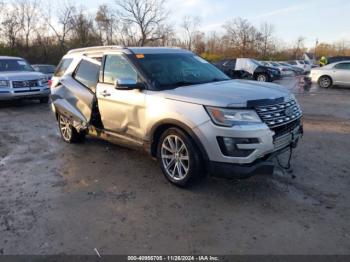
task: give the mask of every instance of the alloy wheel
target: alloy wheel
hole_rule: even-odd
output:
[[[60,129],[62,135],[64,139],[64,140],[69,141],[72,139],[72,128],[70,124],[68,119],[65,117],[61,115],[60,115],[59,119]]]
[[[323,88],[328,88],[331,84],[331,80],[327,77],[323,77],[320,81],[320,86]]]
[[[164,168],[169,176],[173,179],[178,181],[183,179],[187,176],[189,172],[190,162],[189,152],[186,145],[181,138],[176,135],[168,135],[163,141],[161,148],[161,157]]]
[[[264,82],[268,81],[267,80],[266,76],[262,74],[257,77],[257,81]]]

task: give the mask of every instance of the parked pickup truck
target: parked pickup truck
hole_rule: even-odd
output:
[[[255,174],[272,174],[274,167],[271,158],[288,148],[296,146],[302,133],[301,110],[294,96],[284,88],[275,84],[241,80],[232,80],[214,66],[187,50],[168,48],[127,48],[111,46],[72,50],[63,58],[53,78],[52,89],[52,106],[63,140],[68,143],[83,142],[87,134],[130,147],[145,149],[153,157],[158,159],[162,170],[167,179],[178,186],[184,186],[207,173],[232,178],[246,178]]]

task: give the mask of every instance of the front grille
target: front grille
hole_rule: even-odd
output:
[[[298,119],[300,119],[302,115],[302,112],[299,106],[295,100],[290,100],[290,101],[277,104],[273,105],[263,106],[256,107],[256,110],[262,121],[268,125],[271,129],[291,123]]]
[[[272,129],[275,133],[274,137],[272,138],[276,139],[286,134],[288,134],[295,130],[298,126],[301,126],[301,122],[300,118],[296,120],[287,124],[273,128]]]
[[[27,80],[25,81],[13,81],[12,84],[13,88],[25,88],[38,87],[39,85],[39,81],[37,80]]]

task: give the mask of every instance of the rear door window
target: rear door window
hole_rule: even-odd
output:
[[[83,59],[78,66],[74,74],[74,79],[75,79],[83,85],[88,88],[93,92],[95,93],[97,82],[98,84],[99,73],[100,69],[100,65],[94,63]]]
[[[62,59],[58,66],[57,67],[54,74],[55,77],[62,77],[72,62],[74,60],[71,58],[65,58],[67,59]]]

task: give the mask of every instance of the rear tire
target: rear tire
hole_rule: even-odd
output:
[[[201,157],[197,148],[191,137],[180,129],[176,128],[170,128],[161,135],[158,144],[157,157],[164,175],[170,182],[179,187],[185,187],[190,185],[193,181],[201,176],[202,168],[202,164]]]
[[[331,87],[333,83],[332,84],[332,79],[328,76],[322,76],[321,78],[320,76],[318,83],[321,88],[329,88]]]
[[[85,138],[85,133],[79,133],[72,125],[70,120],[66,117],[62,115],[58,115],[58,123],[61,136],[64,142],[69,143],[80,143],[84,142]]]
[[[256,81],[263,82],[269,82],[269,78],[266,74],[260,73],[256,76]]]

